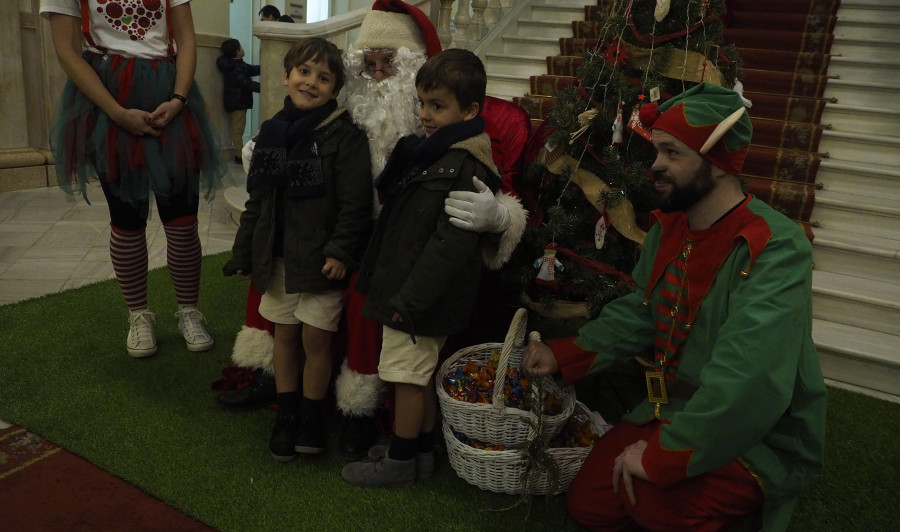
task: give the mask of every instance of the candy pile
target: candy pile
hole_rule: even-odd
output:
[[[554,448],[585,447],[592,446],[598,437],[593,430],[588,416],[577,415],[573,415],[555,436],[550,440],[549,447]]]
[[[495,367],[499,358],[500,352],[498,348],[493,354],[493,360],[488,361],[486,365],[482,365],[474,361],[468,361],[462,366],[444,376],[442,383],[443,388],[450,397],[459,401],[471,403],[491,403],[493,395],[496,373]],[[529,391],[531,382],[519,369],[509,368],[506,375],[504,386],[504,402],[505,406],[522,410],[530,410],[530,395]],[[556,395],[551,393],[546,397],[543,407],[543,415],[557,415],[562,409],[561,401]]]

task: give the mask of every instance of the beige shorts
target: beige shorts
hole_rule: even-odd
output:
[[[343,290],[313,293],[307,292],[292,294],[285,294],[285,272],[283,259],[275,259],[272,274],[266,292],[262,295],[259,307],[259,312],[262,317],[276,324],[295,324],[304,323],[323,330],[335,332],[338,328],[343,306]]]
[[[405,383],[423,386],[427,385],[437,366],[440,351],[447,340],[446,336],[436,337],[416,336],[416,344],[412,343],[409,333],[401,331],[384,326],[381,354],[378,369],[379,376],[383,381],[390,382]]]

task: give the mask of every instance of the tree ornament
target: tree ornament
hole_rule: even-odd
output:
[[[605,237],[607,232],[607,228],[606,217],[601,215],[598,220],[595,226],[594,238],[595,244],[595,249],[602,249],[605,242]]]
[[[670,0],[656,0],[656,6],[654,12],[654,19],[658,22],[662,22],[667,15],[670,9]]]
[[[618,103],[616,117],[612,127],[612,139],[611,146],[619,146],[623,145],[623,126],[624,128],[622,113],[622,107],[624,103],[621,99]]]
[[[604,198],[603,193],[612,189],[596,175],[579,167],[577,161],[561,149],[557,149],[552,154],[542,150],[540,157],[549,172],[560,175],[567,171],[571,173],[571,180],[580,187],[585,197],[599,213],[606,213],[613,227],[621,234],[632,241],[642,244],[647,233],[637,225],[633,205],[625,196],[613,206],[607,208]]]
[[[650,130],[643,126],[640,120],[640,110],[645,96],[642,94],[638,96],[639,101],[637,105],[634,106],[627,126],[633,131],[649,141],[651,141],[652,137]]]
[[[570,145],[587,130],[598,112],[596,108],[592,108],[585,111],[578,115],[578,120],[581,125],[579,129],[571,134],[569,143]]]
[[[535,260],[534,267],[539,269],[537,277],[535,281],[538,284],[551,286],[556,284],[555,273],[557,270],[564,271],[564,266],[556,257],[557,244],[551,243],[545,247],[543,256]]]

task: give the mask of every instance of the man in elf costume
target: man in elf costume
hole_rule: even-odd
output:
[[[413,133],[423,134],[424,130],[415,111],[418,99],[415,83],[416,73],[429,57],[441,51],[441,45],[435,28],[424,12],[399,0],[376,0],[362,22],[357,40],[345,53],[346,80],[344,104],[357,124],[366,131],[369,139],[373,179],[379,176],[392,149],[400,138]],[[493,137],[494,161],[503,172],[505,181],[500,192],[494,196],[483,183],[480,193],[459,193],[448,201],[447,211],[459,227],[495,235],[483,258],[485,266],[496,270],[509,259],[524,231],[527,213],[515,194],[513,180],[522,161],[529,128],[529,118],[524,110],[508,102],[492,99],[485,107],[486,132]],[[360,316],[364,297],[353,289],[354,279],[345,297],[346,357],[335,383],[336,404],[343,417],[339,448],[345,459],[360,459],[376,441],[375,413],[381,405],[385,386],[378,377],[377,367],[381,343],[381,325]],[[274,396],[274,387],[269,384],[271,372],[271,342],[267,325],[255,310],[258,300],[251,290],[247,308],[247,323],[237,335],[232,357],[235,366],[254,370],[252,384],[237,390],[226,390],[219,395],[218,401],[225,406],[246,406],[271,401]],[[380,205],[376,197],[374,217],[380,212]]]
[[[559,372],[568,384],[619,361],[652,353],[645,363],[648,397],[597,442],[568,490],[568,511],[578,522],[596,530],[620,530],[638,526],[651,530],[730,530],[738,526],[779,530],[787,527],[795,499],[821,471],[823,458],[826,392],[811,334],[811,244],[796,224],[757,199],[742,192],[738,178],[753,130],[739,93],[703,82],[660,105],[646,105],[639,115],[644,125],[652,129],[652,141],[658,153],[652,169],[659,208],[633,273],[636,290],[607,305],[597,319],[583,327],[576,338],[529,343],[524,353],[523,368],[543,376]]]

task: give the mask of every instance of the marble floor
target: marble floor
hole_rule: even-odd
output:
[[[81,196],[71,197],[55,187],[0,193],[0,306],[112,278],[113,272],[109,257],[109,219],[105,199],[99,186],[89,192],[90,206]],[[200,236],[204,255],[230,250],[237,227],[232,219],[230,206],[225,200],[224,192],[228,186],[240,186],[246,179],[241,165],[229,164],[229,172],[222,187],[210,202],[202,200],[198,217]],[[150,268],[165,266],[165,234],[153,207],[147,231]]]

